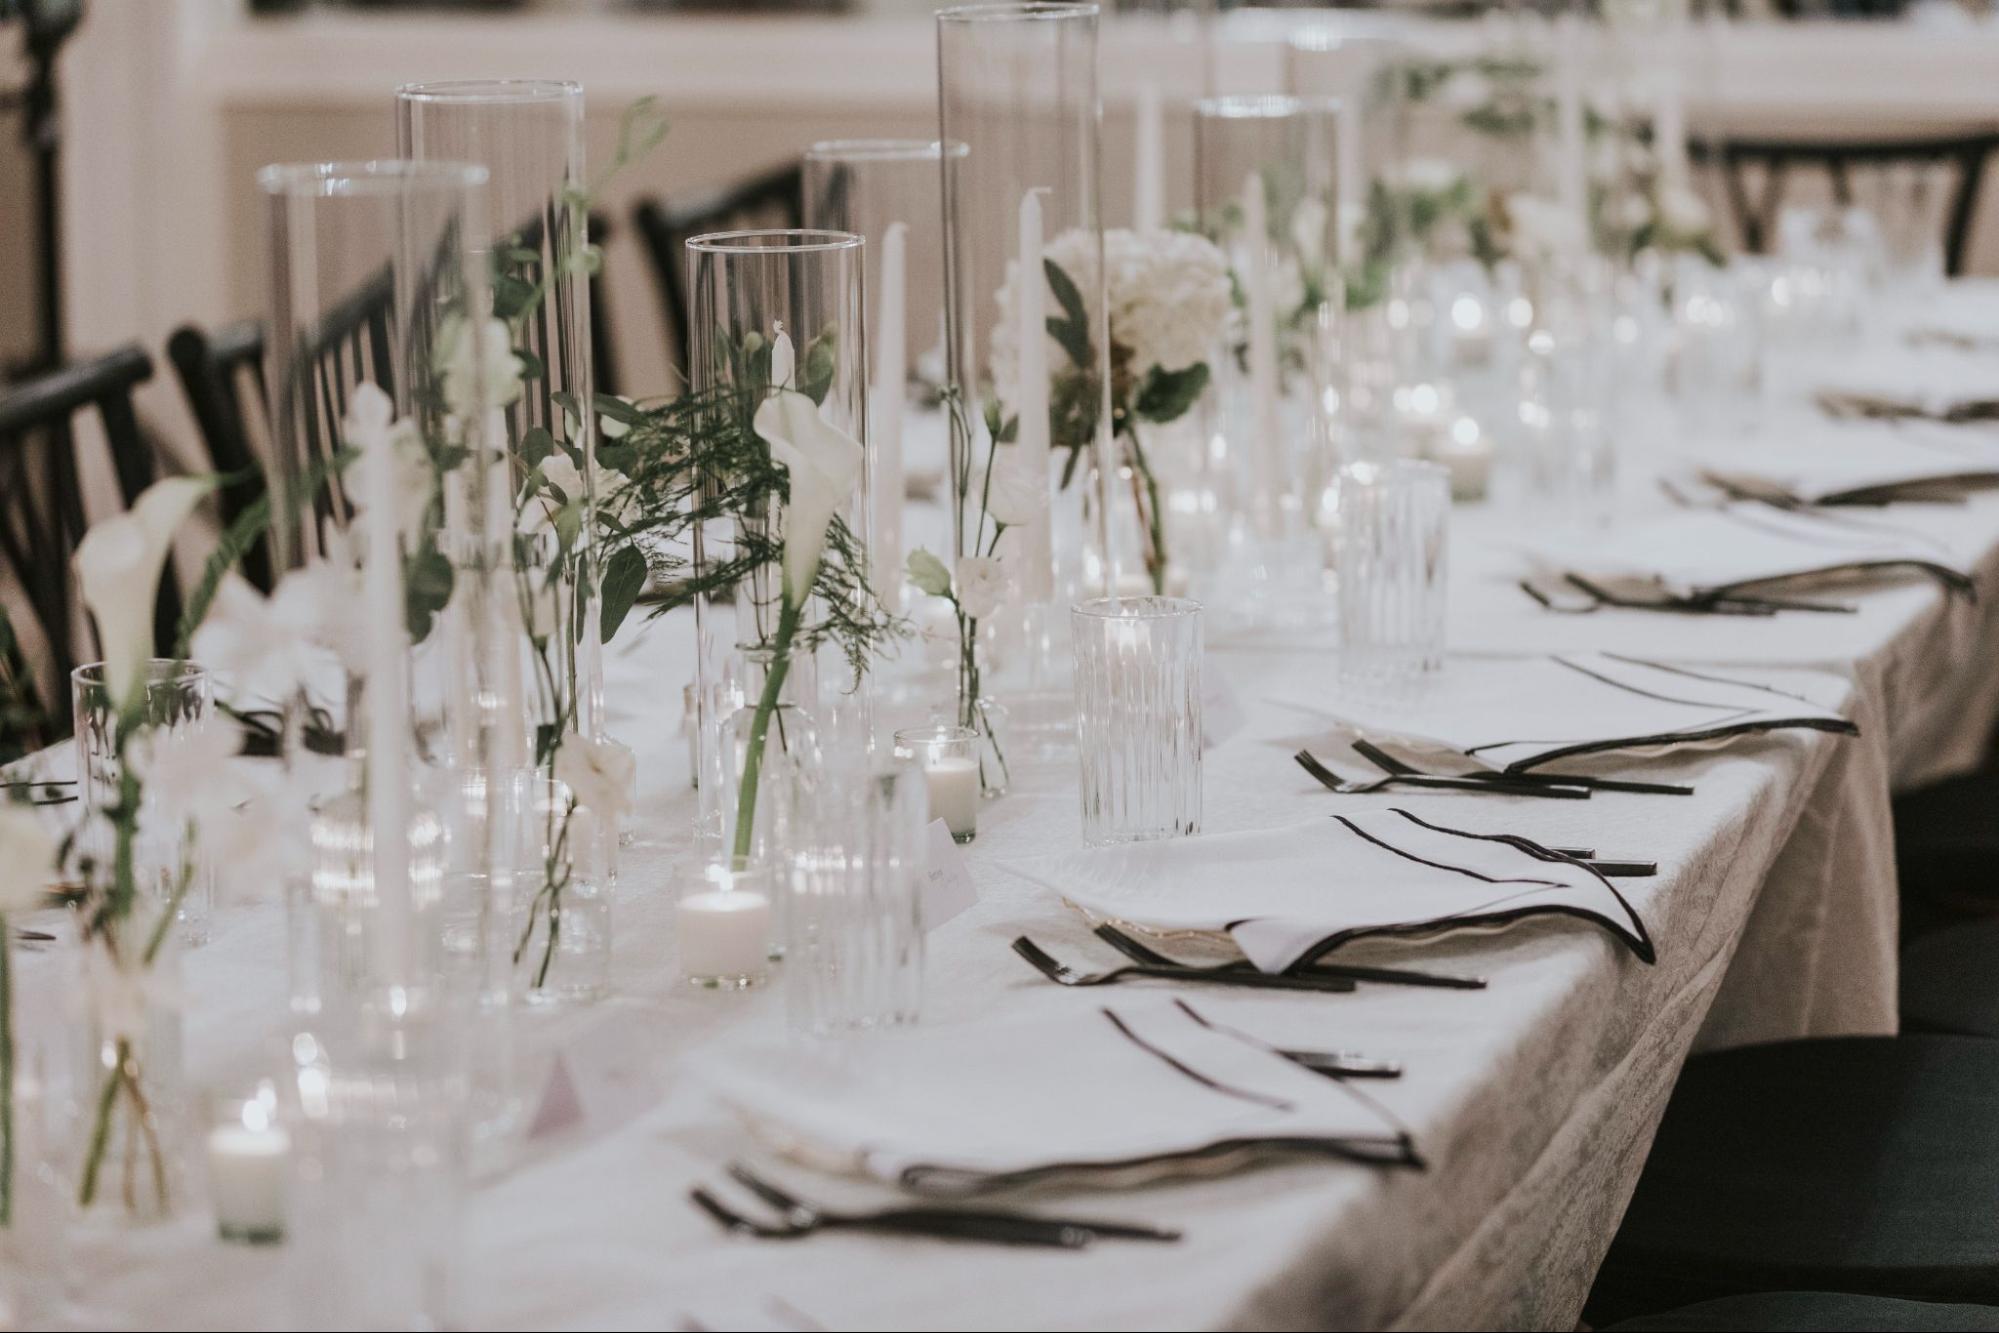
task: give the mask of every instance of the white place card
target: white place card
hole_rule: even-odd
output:
[[[922,889],[922,922],[927,933],[976,904],[977,893],[961,850],[943,819],[933,819],[928,826],[928,867]]]
[[[653,1070],[635,1052],[646,1049],[628,1028],[629,1018],[614,1016],[574,1034],[554,1053],[528,1132],[530,1142],[562,1136],[586,1127],[597,1134],[637,1117],[660,1101],[665,1092]]]

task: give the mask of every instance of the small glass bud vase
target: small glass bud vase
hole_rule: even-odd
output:
[[[580,805],[568,785],[552,779],[526,778],[520,808],[521,854],[515,871],[521,911],[513,962],[528,1001],[541,1004],[587,1002],[601,998],[608,989],[612,931],[606,843],[615,836],[588,807]]]
[[[935,725],[897,731],[894,736],[896,757],[912,762],[921,772],[927,792],[929,819],[943,819],[957,843],[969,843],[976,838],[979,806],[982,796],[980,751],[983,737],[976,729],[951,725]]]
[[[73,1079],[78,1112],[73,1202],[85,1225],[116,1227],[157,1224],[175,1217],[188,1198],[185,1147],[186,1112],[181,1015],[172,998],[176,994],[180,954],[167,933],[163,947],[147,961],[146,941],[153,922],[143,915],[106,927],[82,940],[84,1015],[76,1030],[78,1062]]]
[[[740,651],[735,675],[741,680],[745,701],[720,720],[714,748],[721,768],[718,773],[725,848],[733,862],[779,861],[788,854],[801,784],[809,784],[821,758],[820,728],[805,702],[816,698],[811,659],[802,653],[793,659],[764,727],[753,791],[746,802],[743,785],[757,729],[759,704],[776,657],[769,648],[747,646]],[[739,833],[746,819],[751,827],[746,838]]]
[[[773,866],[749,865],[732,869],[720,864],[709,864],[698,880],[686,888],[678,903],[676,921],[681,973],[693,987],[709,989],[742,989],[761,984],[767,977],[776,930],[775,913],[782,885]]]

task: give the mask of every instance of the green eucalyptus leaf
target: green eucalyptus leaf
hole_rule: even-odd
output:
[[[449,602],[455,577],[450,562],[434,545],[426,544],[409,558],[405,565],[406,623],[412,643],[420,643],[426,639],[437,615]]]
[[[524,432],[518,448],[519,457],[530,468],[537,467],[552,453],[555,447],[553,436],[547,428],[535,425]]]
[[[1047,281],[1061,308],[1066,319],[1080,327],[1087,329],[1088,321],[1087,309],[1079,289],[1071,278],[1055,261],[1044,258],[1043,266]]]
[[[545,372],[544,362],[533,353],[516,347],[514,354],[521,367],[521,376],[523,380],[533,380],[542,378]]]
[[[503,319],[514,319],[530,306],[536,294],[535,285],[512,274],[496,273],[493,279],[493,306],[495,315]]]
[[[644,420],[644,412],[635,405],[613,395],[598,393],[593,396],[594,407],[599,415],[627,425],[641,424]]]
[[[601,590],[601,610],[600,629],[601,641],[608,643],[620,628],[644,586],[648,570],[644,555],[636,546],[626,545],[616,550],[606,563]]]
[[[832,384],[837,364],[837,338],[833,332],[828,331],[815,338],[808,347],[799,381],[798,388],[816,403],[822,403]]]

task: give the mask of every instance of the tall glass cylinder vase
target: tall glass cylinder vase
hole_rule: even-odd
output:
[[[598,735],[601,730],[600,579],[595,508],[598,491],[597,430],[590,337],[589,277],[596,261],[587,234],[583,88],[575,82],[544,80],[476,80],[406,84],[397,93],[398,150],[408,159],[469,161],[487,168],[492,243],[482,256],[490,263],[493,311],[505,330],[479,349],[488,364],[490,405],[503,411],[517,504],[530,519],[546,514],[545,530],[553,534],[565,613],[547,648],[557,672],[556,733],[536,756],[546,766],[565,734]]]
[[[1340,105],[1336,101],[1269,95],[1206,99],[1195,104],[1195,187],[1200,228],[1228,255],[1239,305],[1206,405],[1201,454],[1230,525],[1219,570],[1230,588],[1249,592],[1245,611],[1251,619],[1283,621],[1310,617],[1326,604],[1321,546],[1310,527],[1333,465],[1326,408],[1337,401],[1335,377],[1339,308],[1344,298],[1335,245]]]
[[[292,1044],[302,1152],[321,1160],[381,1154],[457,1161],[464,1129],[476,1144],[503,1141],[514,1125],[510,1009],[514,813],[505,794],[525,763],[514,566],[516,489],[492,417],[507,332],[492,310],[484,167],[448,162],[386,161],[268,168],[261,176],[272,225],[272,377],[280,483],[298,574],[322,581],[343,619],[328,628],[341,665],[360,684],[341,726],[355,781],[316,804],[312,880],[292,896],[297,1032]],[[341,1227],[300,1226],[296,1246],[343,1291],[372,1285],[355,1275],[379,1267]],[[432,1237],[391,1229],[388,1249],[429,1254]],[[420,1121],[449,1124],[448,1140],[412,1147],[408,1135]],[[436,1305],[399,1310],[397,1321],[439,1317]],[[303,1217],[328,1200],[316,1188],[302,1195]]]
[[[1067,605],[1077,597],[1112,591],[1123,574],[1144,581],[1140,553],[1116,548],[1107,496],[1118,471],[1110,432],[1111,370],[1100,205],[1098,54],[1098,6],[1091,4],[980,4],[938,12],[940,139],[964,155],[944,177],[947,331],[947,400],[951,431],[948,499],[955,523],[949,573],[964,663],[957,707],[960,724],[976,727],[981,699],[1005,694],[1015,733],[1031,750],[1060,749],[1072,735],[1073,700],[1066,681]]]
[[[688,241],[692,294],[692,386],[704,413],[694,450],[701,521],[694,540],[701,743],[706,753],[722,756],[715,692],[705,687],[724,675],[724,654],[736,648],[759,663],[735,782],[725,782],[704,759],[700,833],[732,858],[744,862],[755,848],[760,779],[789,678],[820,644],[856,650],[842,674],[821,682],[818,700],[797,700],[803,707],[866,713],[870,685],[862,665],[883,632],[882,612],[871,586],[868,427],[868,366],[864,324],[864,239],[852,233],[810,229],[716,233]]]

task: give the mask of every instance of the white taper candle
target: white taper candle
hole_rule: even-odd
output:
[[[886,226],[881,240],[881,268],[874,351],[876,373],[871,391],[873,464],[870,476],[873,492],[873,555],[876,592],[891,613],[901,613],[903,584],[902,527],[904,497],[903,412],[906,398],[905,267],[907,224],[897,221]]]
[[[1133,218],[1134,229],[1141,232],[1156,230],[1165,225],[1163,112],[1159,86],[1148,79],[1140,85],[1135,109],[1135,168]]]
[[[1017,387],[1015,393],[1018,422],[1016,445],[1021,451],[1020,460],[1030,476],[1050,478],[1049,383],[1048,375],[1042,207],[1038,188],[1024,192],[1019,208],[1019,231],[1016,286]],[[1039,602],[1054,596],[1050,498],[1044,486],[1039,509],[1025,536],[1023,564],[1018,574],[1027,600]]]
[[[366,546],[363,590],[368,622],[366,661],[367,806],[372,844],[372,870],[379,925],[377,965],[381,979],[393,989],[408,988],[410,913],[408,852],[409,792],[406,749],[409,708],[406,625],[398,518],[403,497],[398,496],[392,432],[385,430],[362,442],[365,504],[361,517]]]

